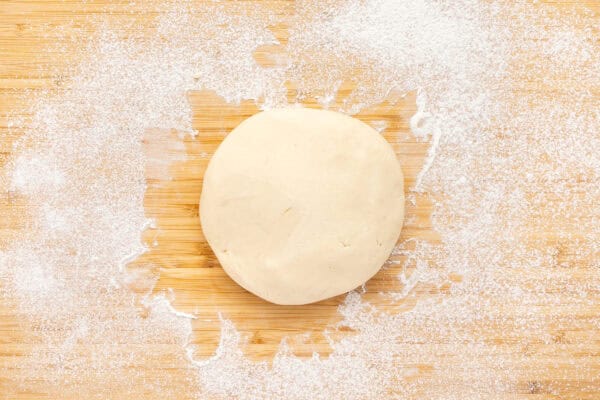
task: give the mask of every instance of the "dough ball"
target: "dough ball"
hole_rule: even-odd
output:
[[[273,303],[290,305],[311,303],[347,292],[363,284],[377,272],[388,257],[400,234],[404,212],[403,174],[392,148],[380,134],[359,120],[336,112],[298,108],[260,112],[244,121],[227,136],[215,153],[206,170],[200,204],[200,216],[204,234],[224,269],[232,279],[249,291]]]

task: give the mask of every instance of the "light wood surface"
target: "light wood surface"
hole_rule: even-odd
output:
[[[186,138],[185,161],[176,162],[169,170],[174,180],[160,181],[150,178],[145,200],[146,215],[157,219],[157,228],[146,231],[143,238],[152,249],[135,262],[140,264],[151,263],[161,269],[156,291],[173,288],[176,307],[183,311],[197,313],[203,317],[194,322],[193,342],[203,344],[198,356],[209,356],[218,344],[220,324],[217,315],[218,311],[233,321],[238,329],[250,337],[244,353],[255,359],[271,359],[283,337],[306,332],[312,333],[309,344],[297,345],[297,354],[309,355],[316,350],[326,355],[330,349],[321,333],[324,327],[338,320],[337,306],[342,302],[343,296],[301,307],[291,307],[272,305],[242,290],[223,272],[202,234],[198,218],[198,201],[202,184],[202,175],[213,152],[228,132],[244,119],[259,111],[253,102],[244,102],[240,105],[228,104],[211,92],[193,92],[188,96],[193,109],[193,125],[200,135],[194,140]],[[0,1],[0,167],[6,161],[16,136],[8,134],[5,113],[15,108],[19,93],[24,89],[55,87],[58,77],[47,73],[78,58],[76,53],[71,58],[58,55],[41,61],[35,56],[54,39],[45,35],[46,30],[80,20],[85,28],[84,16],[102,11],[105,5],[101,2],[39,1]],[[357,117],[365,122],[384,121],[388,124],[383,136],[393,145],[403,166],[406,178],[406,190],[413,186],[415,177],[422,165],[429,144],[418,142],[410,135],[408,121],[415,111],[414,94],[397,101],[384,103],[360,113]],[[27,354],[28,344],[17,323],[17,316],[9,306],[0,302],[0,359]],[[407,203],[407,221],[402,233],[402,239],[414,237],[437,241],[437,235],[431,228],[429,219],[431,208],[426,196],[420,196],[415,206]],[[394,268],[388,268],[377,274],[368,284],[366,298],[378,302],[376,292],[397,287]],[[600,393],[595,397],[580,392],[579,388],[588,384],[585,379],[578,381],[574,375],[572,381],[564,380],[558,383],[565,398],[600,399]],[[19,219],[11,216],[16,212],[4,202],[0,206],[2,217],[0,230],[19,229]],[[537,399],[550,397],[534,391],[525,373],[518,394]],[[10,370],[0,371],[0,388],[14,385]],[[342,87],[336,101],[340,102],[353,88],[348,84]],[[258,62],[268,63],[266,56],[271,49],[266,48],[257,53]],[[506,351],[520,352],[523,348],[517,344],[504,343]],[[278,10],[288,7],[291,2],[280,1],[268,3]],[[579,8],[583,3],[563,1],[557,3],[562,7]],[[139,13],[153,11],[152,3],[136,6]],[[21,393],[20,399],[42,398],[40,393]],[[110,2],[113,9],[120,7],[125,11],[127,2]],[[597,1],[585,2],[590,9],[600,10]],[[600,346],[596,346],[594,356],[600,366]],[[274,30],[280,39],[285,39],[285,31]],[[600,335],[591,328],[581,335]],[[305,106],[318,107],[316,102],[307,100]],[[289,87],[290,98],[295,97],[294,87]],[[427,295],[425,288],[421,291],[416,297]],[[552,380],[554,376],[543,376],[544,380]],[[572,356],[563,350],[564,357]],[[595,312],[600,313],[600,304]]]

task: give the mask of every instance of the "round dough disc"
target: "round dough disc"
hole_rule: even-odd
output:
[[[403,175],[398,161],[391,147],[381,135],[361,121],[337,112],[297,108],[260,112],[244,121],[227,136],[215,153],[205,173],[200,205],[200,216],[204,234],[224,269],[232,279],[249,291],[273,303],[290,305],[311,303],[350,291],[364,283],[378,271],[389,255],[399,236],[404,214]]]

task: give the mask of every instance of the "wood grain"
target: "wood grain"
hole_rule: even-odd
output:
[[[247,355],[257,360],[272,358],[282,337],[310,332],[309,343],[298,343],[293,347],[298,355],[308,355],[317,350],[325,355],[331,350],[321,333],[324,328],[340,319],[337,308],[344,296],[305,306],[279,306],[270,304],[243,290],[224,273],[203,237],[198,217],[198,201],[202,185],[202,177],[211,155],[228,132],[243,120],[259,111],[253,102],[244,102],[239,105],[228,104],[212,92],[191,92],[188,97],[193,109],[193,126],[200,133],[196,139],[185,138],[185,160],[177,162],[169,168],[173,180],[162,180],[150,177],[144,205],[148,216],[156,219],[157,227],[144,232],[144,239],[151,249],[132,265],[154,264],[160,269],[160,277],[155,291],[173,288],[176,308],[201,316],[194,323],[193,343],[202,344],[197,356],[209,356],[218,344],[220,324],[217,314],[221,313],[233,321],[238,329],[249,336],[249,341],[244,350]],[[51,34],[51,28],[75,23],[87,30],[85,16],[103,12],[109,3],[112,10],[127,10],[127,2],[48,1],[0,1],[0,166],[4,164],[17,137],[8,133],[5,113],[18,108],[23,89],[55,88],[61,78],[51,73],[77,59],[78,53],[61,54],[41,60],[36,55],[58,38]],[[406,192],[413,185],[429,144],[416,141],[409,133],[408,121],[415,111],[414,95],[410,94],[403,98],[391,100],[360,113],[357,117],[365,122],[384,121],[388,124],[383,136],[393,145],[402,164],[406,177]],[[0,365],[10,365],[18,369],[18,358],[27,354],[32,344],[31,339],[18,327],[18,316],[11,305],[0,302]],[[430,224],[431,205],[426,196],[419,196],[415,205],[407,203],[407,221],[402,233],[402,240],[409,238],[426,238],[432,241],[439,239]],[[18,203],[1,200],[7,193],[0,193],[0,245],[11,230],[20,228]],[[398,287],[394,267],[383,270],[368,282],[366,298],[378,303],[377,291]],[[600,399],[600,392],[595,398],[579,390],[587,382],[574,379],[558,381],[565,399]],[[534,399],[550,398],[545,394],[536,393],[536,383],[529,380],[524,370],[519,394]],[[549,1],[561,7],[577,9],[586,6],[598,12],[600,8],[597,2]],[[14,369],[0,370],[0,389],[14,384]],[[256,53],[257,60],[264,65],[269,65],[269,54],[278,49],[266,47]],[[136,6],[136,13],[153,15],[155,3],[147,2]],[[520,352],[523,348],[517,343],[501,342],[503,352]],[[287,1],[264,2],[280,12],[292,3]],[[337,105],[354,87],[346,82],[336,99]],[[560,347],[560,338],[553,344],[545,345],[542,351],[551,352]],[[41,393],[22,393],[20,399],[43,398]],[[274,28],[277,37],[284,40],[286,35],[284,27]],[[590,327],[590,331],[572,334],[593,337],[600,335]],[[319,107],[315,100],[306,99],[305,106]],[[419,289],[416,298],[427,296],[427,289]],[[288,89],[290,98],[295,97],[295,90],[291,85]],[[600,366],[600,345],[594,356]],[[566,359],[577,355],[561,351]],[[115,21],[123,17],[122,13],[114,12]],[[554,376],[545,376],[545,380],[554,380]],[[600,313],[600,304],[595,312]]]

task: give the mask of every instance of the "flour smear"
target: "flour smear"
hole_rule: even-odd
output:
[[[570,388],[590,399],[600,393],[597,334],[600,330],[600,109],[600,50],[597,14],[580,6],[575,10],[528,2],[355,0],[301,1],[274,11],[264,4],[212,2],[196,6],[186,3],[156,8],[143,33],[135,29],[141,4],[128,5],[131,16],[118,23],[117,4],[87,21],[93,33],[74,25],[49,31],[57,39],[54,51],[76,51],[79,58],[61,72],[60,87],[23,93],[28,117],[10,119],[11,130],[20,135],[1,174],[0,185],[20,227],[1,243],[0,262],[3,302],[16,310],[31,347],[10,366],[18,375],[18,386],[1,387],[7,399],[29,392],[47,393],[51,398],[320,399],[479,399],[514,398],[514,393],[565,397]],[[174,150],[182,150],[181,138],[195,135],[187,92],[210,89],[231,103],[252,99],[265,109],[313,96],[329,108],[345,81],[357,88],[342,101],[342,111],[352,114],[385,101],[393,93],[416,92],[418,110],[410,122],[413,136],[429,143],[429,151],[410,197],[416,203],[425,195],[433,204],[431,223],[440,240],[415,237],[399,243],[391,260],[402,267],[395,289],[379,295],[399,312],[390,313],[369,303],[361,293],[350,293],[338,310],[343,320],[326,331],[332,351],[328,356],[297,357],[284,341],[270,363],[253,361],[242,350],[245,339],[224,314],[220,342],[212,358],[194,358],[192,316],[175,310],[167,294],[151,294],[157,277],[151,266],[130,268],[126,265],[147,250],[140,234],[153,223],[143,214],[147,171],[164,180],[174,159],[147,155],[142,144],[147,135],[169,135]],[[281,55],[269,67],[259,65],[253,54],[263,46],[278,46]],[[270,29],[285,25],[290,38],[280,44]],[[297,87],[298,98],[289,100],[286,84]],[[510,353],[504,343],[517,343],[523,351]],[[560,350],[549,354],[548,343]],[[385,121],[375,124],[385,131]]]

